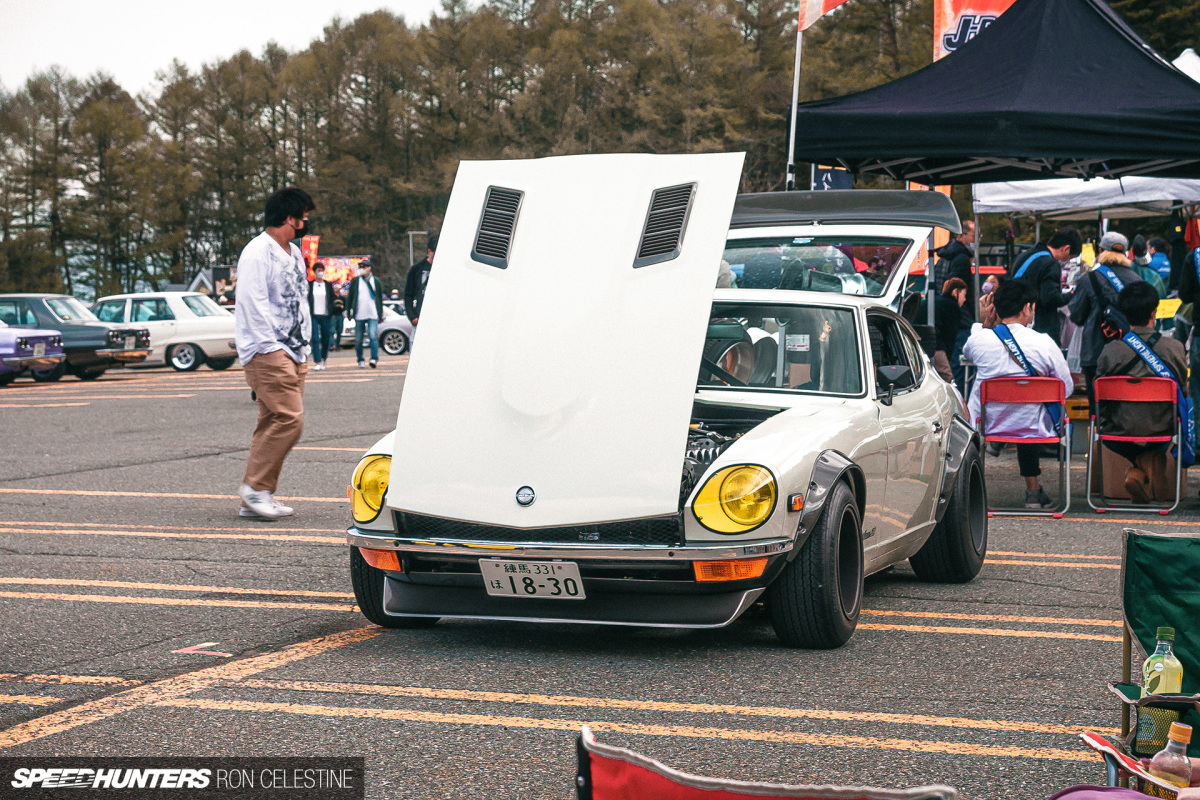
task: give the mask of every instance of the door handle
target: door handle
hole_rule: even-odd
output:
[[[935,421],[933,424],[933,429],[935,433],[940,433],[943,429],[943,424],[939,421]]]

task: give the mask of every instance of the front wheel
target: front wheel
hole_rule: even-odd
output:
[[[849,640],[856,627],[861,609],[864,586],[864,561],[859,510],[850,487],[844,482],[839,482],[830,493],[818,522],[799,552],[767,590],[767,602],[773,626],[781,642],[787,646],[817,649],[829,649],[839,647]]]
[[[171,367],[178,371],[192,371],[198,368],[204,361],[204,356],[194,344],[186,343],[172,346],[168,354],[168,361]]]
[[[2,373],[0,373],[0,387],[6,386],[14,381],[17,376],[17,372],[13,371]]]
[[[231,357],[229,358],[211,358],[207,360],[208,365],[212,370],[221,371],[229,368],[237,361],[236,357]]]
[[[396,330],[389,330],[381,337],[380,344],[381,348],[389,355],[397,356],[402,354],[408,350],[409,344],[408,338],[402,331]]]
[[[66,362],[64,361],[51,368],[42,370],[31,370],[32,377],[38,382],[54,382],[60,380],[66,372]]]
[[[358,548],[351,546],[350,551],[350,574],[354,593],[359,609],[368,620],[385,628],[400,629],[428,628],[437,623],[438,619],[433,617],[400,617],[387,615],[383,609],[383,599],[385,572],[370,566],[362,556]]]
[[[988,530],[987,501],[982,466],[977,446],[970,444],[957,475],[955,487],[944,516],[922,548],[908,560],[918,578],[928,581],[954,583],[964,583],[973,579],[981,569],[986,555]]]

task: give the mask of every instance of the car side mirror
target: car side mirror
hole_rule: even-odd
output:
[[[886,394],[880,397],[880,401],[885,405],[892,405],[894,392],[897,387],[902,389],[911,386],[913,382],[913,372],[910,367],[901,365],[877,366],[876,373],[877,387],[886,387]]]

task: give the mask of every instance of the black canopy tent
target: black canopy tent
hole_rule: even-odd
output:
[[[917,72],[878,87],[847,96],[798,105],[795,138],[795,160],[841,165],[857,173],[874,173],[930,185],[1061,177],[1117,177],[1128,175],[1200,178],[1200,85],[1156,53],[1101,0],[1018,0],[992,25],[949,56]]]

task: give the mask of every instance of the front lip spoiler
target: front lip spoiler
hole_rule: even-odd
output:
[[[783,553],[791,550],[793,543],[790,539],[776,539],[736,545],[719,543],[708,545],[688,545],[676,547],[661,545],[601,545],[553,543],[496,543],[455,540],[417,540],[386,535],[350,527],[347,531],[348,545],[371,549],[438,554],[452,553],[476,556],[508,556],[581,560],[613,559],[626,561],[653,560],[657,561],[728,560]]]

